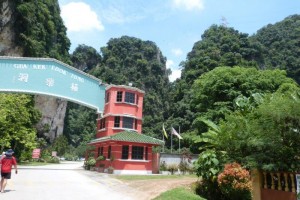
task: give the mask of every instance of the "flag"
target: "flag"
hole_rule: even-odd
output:
[[[168,136],[165,130],[164,125],[163,123],[163,133],[166,138],[168,138]]]
[[[172,134],[177,136],[179,139],[184,139],[178,134],[180,133],[176,133],[178,132],[172,127],[172,131],[171,132]]]

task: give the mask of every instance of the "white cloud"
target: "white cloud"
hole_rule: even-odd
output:
[[[179,69],[174,69],[174,62],[171,60],[167,60],[166,65],[167,69],[171,69],[172,71],[172,73],[169,77],[170,82],[172,82],[176,80],[178,78],[180,78],[181,74],[181,70]]]
[[[116,5],[113,4],[107,8],[103,9],[102,8],[101,14],[105,22],[113,24],[121,24],[139,21],[140,20],[144,18],[143,14],[141,14],[134,10],[132,12],[128,12],[127,10]]]
[[[71,3],[61,6],[61,15],[68,30],[68,31],[72,32],[87,31],[95,29],[100,31],[104,30],[104,27],[101,22],[98,18],[97,14],[94,12],[88,4],[81,2],[71,2]]]
[[[116,8],[112,7],[109,8],[102,11],[102,14],[106,22],[107,21],[109,23],[115,23],[120,24],[125,22],[125,18],[121,11]]]
[[[180,48],[176,48],[171,50],[174,55],[177,56],[181,56],[183,53],[181,49]]]
[[[171,69],[174,64],[175,63],[171,60],[167,60],[166,63],[166,67],[167,69]]]
[[[177,8],[182,8],[188,10],[203,10],[204,8],[204,0],[173,0],[173,5]]]

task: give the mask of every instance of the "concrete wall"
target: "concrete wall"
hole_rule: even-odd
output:
[[[172,154],[164,153],[160,153],[160,160],[159,164],[160,163],[164,161],[167,165],[172,164],[179,164],[181,160],[182,156],[181,154]],[[199,155],[194,154],[193,156],[192,154],[192,158],[191,163],[192,163],[197,160]]]

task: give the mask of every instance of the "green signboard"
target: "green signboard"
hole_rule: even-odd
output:
[[[35,94],[47,95],[56,97],[71,101],[96,109],[98,113],[102,113],[104,108],[105,86],[102,81],[79,70],[54,59],[40,58],[10,57],[0,57],[0,92],[15,92]]]

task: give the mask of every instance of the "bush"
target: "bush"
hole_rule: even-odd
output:
[[[252,187],[249,172],[245,169],[242,168],[240,164],[233,162],[235,163],[226,164],[224,170],[218,176],[218,183],[221,191],[226,198],[233,200],[237,200],[241,199],[246,200],[251,200],[251,193]]]
[[[174,163],[172,164],[171,164],[167,166],[167,170],[171,172],[172,176],[177,169],[178,171],[178,165]]]
[[[57,157],[52,157],[48,160],[46,161],[49,163],[60,163],[59,158]]]
[[[102,161],[106,160],[106,157],[104,155],[100,155],[96,160],[98,161]]]
[[[218,173],[221,171],[222,167],[220,159],[221,157],[216,151],[212,150],[206,150],[200,154],[198,159],[194,164],[194,168],[197,175],[197,176],[202,178],[202,181],[197,184],[196,191],[197,194],[206,198],[209,200],[213,200],[217,199],[219,200],[223,200],[223,196],[218,185],[217,178]]]
[[[167,171],[167,165],[165,161],[161,162],[160,161],[160,165],[159,170],[162,171]]]
[[[70,161],[75,161],[79,159],[78,156],[67,153],[64,155],[65,160]]]
[[[195,183],[194,188],[195,193],[202,197],[206,198],[208,200],[225,200],[225,199],[222,194],[218,185],[218,183],[216,179],[212,179],[214,180],[205,180],[199,181]]]
[[[87,165],[91,167],[94,167],[96,164],[96,159],[92,157],[90,157],[87,162]]]
[[[206,150],[200,154],[198,160],[194,162],[195,169],[197,176],[202,178],[204,180],[211,180],[216,179],[218,174],[222,168],[221,161],[220,163],[219,156],[216,151],[212,150]]]
[[[182,161],[178,164],[180,165],[178,166],[181,172],[184,174],[188,171],[189,171],[189,164],[187,163],[188,162]]]

